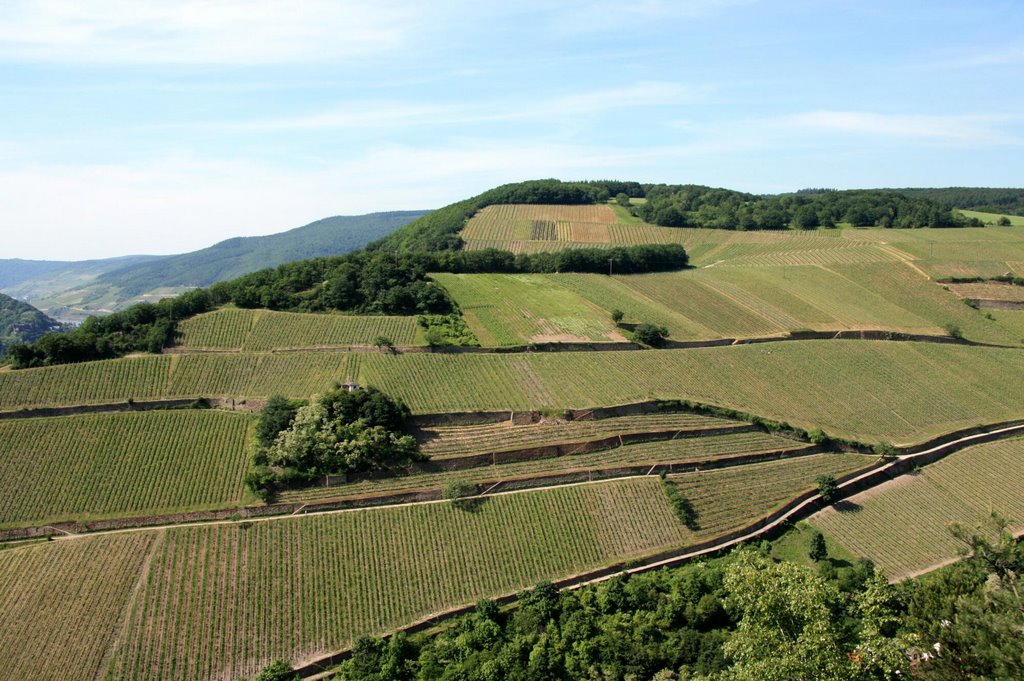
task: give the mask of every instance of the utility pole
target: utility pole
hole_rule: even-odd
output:
[[[609,258],[609,276],[612,276],[613,258]]]

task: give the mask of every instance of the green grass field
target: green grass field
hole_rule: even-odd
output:
[[[0,421],[0,488],[9,491],[0,497],[0,527],[53,522],[195,510],[241,503],[245,497],[242,480],[248,465],[247,430],[253,419],[248,415],[214,411],[173,410],[130,413],[95,414]]]
[[[180,325],[177,345],[188,348],[263,351],[278,349],[371,345],[378,336],[385,336],[397,345],[412,345],[417,343],[418,327],[414,317],[360,316],[333,314],[308,314],[232,308],[225,308],[184,320]]]
[[[625,340],[612,322],[608,312],[569,289],[552,285],[550,278],[542,275],[468,274],[436,274],[432,277],[445,288],[459,304],[466,321],[483,346],[521,345],[532,342]]]
[[[1009,219],[1011,226],[1024,226],[1024,217],[1016,215],[1006,215],[995,213],[991,213],[976,211],[964,210],[962,209],[957,211],[969,218],[976,218],[987,224],[995,225],[1000,218],[1005,217]]]
[[[956,522],[970,528],[983,521],[992,510],[997,511],[1009,520],[1016,532],[1024,529],[1024,439],[1013,439],[975,446],[953,454],[913,475],[904,476],[880,487],[850,498],[842,511],[831,508],[818,513],[809,521],[854,554],[871,558],[892,579],[901,579],[957,558],[960,546],[947,529],[947,523]]]

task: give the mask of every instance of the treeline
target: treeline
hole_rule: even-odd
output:
[[[873,226],[902,228],[919,227],[949,227],[980,225],[979,221],[967,219],[942,204],[926,198],[912,198],[898,192],[877,190],[802,190],[794,194],[771,196],[760,196],[725,189],[694,185],[646,185],[646,203],[631,207],[631,212],[648,222],[664,226],[744,230],[813,229],[847,223],[857,227]]]
[[[635,273],[675,270],[687,266],[687,254],[680,245],[632,245],[608,249],[581,249],[550,253],[516,255],[505,251],[443,251],[408,253],[359,251],[340,256],[297,261],[247,275],[152,304],[143,303],[104,318],[92,317],[71,333],[45,335],[32,344],[11,345],[9,356],[14,369],[113,358],[132,352],[159,352],[174,342],[177,321],[230,303],[243,308],[264,308],[281,311],[304,312],[339,311],[352,314],[409,315],[454,315],[459,309],[444,289],[426,276],[431,272],[468,273],[543,273],[566,272],[593,273]]]
[[[114,358],[133,352],[159,352],[173,341],[177,322],[185,318],[214,309],[218,303],[208,291],[200,289],[154,303],[142,303],[104,317],[89,317],[79,327],[64,333],[47,333],[33,343],[11,345],[8,351],[8,358],[14,369]]]
[[[986,188],[950,187],[936,189],[906,188],[893,190],[909,197],[927,199],[941,204],[949,208],[953,208],[1000,214],[1024,216],[1024,188]]]
[[[773,561],[768,544],[740,549],[721,559],[630,576],[624,575],[598,585],[560,592],[548,583],[520,595],[514,610],[502,610],[490,601],[480,601],[475,611],[432,635],[395,635],[388,639],[360,638],[334,678],[338,681],[417,681],[513,679],[650,679],[656,681],[770,679],[838,679],[860,681],[891,679],[1024,679],[1024,649],[1019,645],[1024,616],[1018,580],[1024,565],[1024,551],[1003,528],[998,542],[958,530],[957,537],[974,550],[973,558],[912,581],[890,586],[865,559],[852,564],[829,558],[824,544],[812,541],[807,554],[816,567]],[[286,663],[276,662],[279,675],[258,678],[293,679]]]
[[[606,201],[610,198],[622,193],[635,198],[644,197],[645,191],[641,183],[606,180],[575,182],[564,182],[553,179],[544,179],[503,185],[487,191],[477,196],[443,207],[367,246],[370,251],[398,251],[409,252],[455,250],[461,249],[463,242],[459,233],[467,222],[477,211],[494,204],[548,204],[583,205]]]

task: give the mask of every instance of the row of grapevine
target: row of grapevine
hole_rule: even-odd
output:
[[[463,454],[500,451],[545,444],[593,439],[612,434],[675,430],[691,432],[740,424],[739,422],[685,413],[654,413],[641,415],[577,421],[550,421],[514,426],[507,422],[469,426],[440,426],[421,429],[422,450],[436,459]]]
[[[10,679],[45,679],[49,681],[73,681],[105,677],[104,660],[122,632],[122,620],[147,555],[156,537],[156,532],[137,532],[0,550],[0,600],[5,610],[0,622],[0,648],[3,652],[3,676]]]
[[[814,516],[811,522],[855,554],[871,558],[893,579],[904,577],[956,558],[961,546],[947,530],[948,523],[957,522],[971,529],[983,522],[993,510],[1008,518],[1014,531],[1024,530],[1024,500],[1020,493],[1024,483],[1024,439],[1012,439],[980,445],[961,451],[925,468],[921,474],[899,478],[881,487],[853,497],[845,504],[842,511],[830,508]]]
[[[192,348],[229,349],[256,351],[291,348],[333,347],[355,345],[371,345],[379,335],[386,337],[397,345],[412,345],[416,342],[417,326],[414,317],[363,316],[277,312],[268,310],[247,310],[227,308],[194,317],[181,323],[179,345]]]
[[[252,419],[246,415],[214,411],[178,410],[97,414],[0,421],[0,440],[5,448],[0,463],[0,487],[11,492],[0,496],[0,526],[195,509],[241,502],[243,495],[242,479],[247,466],[246,433]]]
[[[604,563],[686,542],[688,534],[672,514],[656,479],[618,482],[496,497],[470,513],[446,503],[257,522],[249,526],[227,525],[169,529],[151,564],[149,578],[129,626],[130,637],[115,659],[114,679],[231,679],[251,675],[272,658],[302,659],[344,646],[363,633],[380,633],[430,613],[599,566]]]
[[[658,464],[694,463],[741,455],[802,449],[802,443],[757,432],[733,434],[634,444],[596,452],[521,462],[498,464],[454,471],[421,473],[356,482],[337,487],[298,489],[282,493],[281,500],[291,502],[304,502],[386,495],[440,489],[449,481],[460,481],[476,485],[525,480],[546,476],[583,473],[586,478],[600,477],[600,471],[625,467],[649,467]]]

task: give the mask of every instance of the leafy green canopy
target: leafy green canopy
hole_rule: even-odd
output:
[[[372,387],[353,391],[337,386],[323,395],[315,397],[307,404],[294,409],[295,404],[279,398],[269,400],[260,419],[258,433],[261,444],[271,440],[258,452],[246,483],[265,499],[276,482],[309,482],[326,475],[344,475],[403,466],[419,457],[418,445],[414,437],[404,433],[405,422],[411,414],[407,406]],[[283,425],[283,429],[270,438],[272,430]]]
[[[842,221],[859,227],[872,226],[906,228],[915,227],[954,227],[974,224],[940,203],[924,197],[909,197],[898,192],[877,190],[817,190],[777,196],[759,196],[725,189],[694,185],[644,185],[647,202],[630,208],[633,213],[650,223],[674,227],[697,227],[739,230],[777,230],[790,228],[809,229],[834,226]]]

